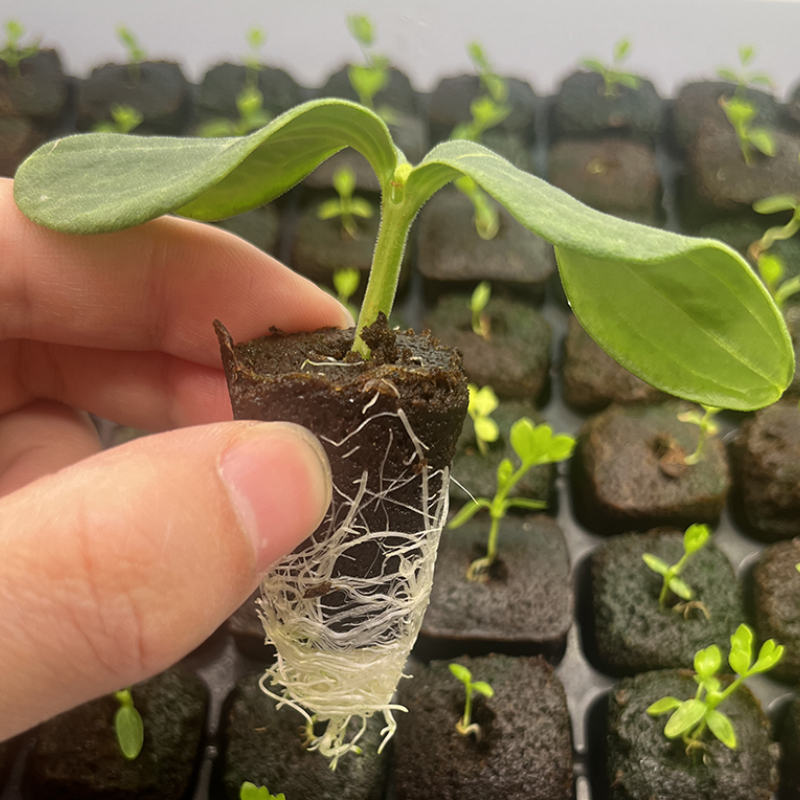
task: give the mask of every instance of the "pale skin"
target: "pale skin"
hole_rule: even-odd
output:
[[[121,233],[77,238],[45,230],[26,219],[13,204],[11,180],[0,179],[0,643],[0,741],[88,699],[120,689],[165,669],[199,644],[249,596],[266,568],[315,529],[330,501],[330,477],[319,443],[301,428],[273,423],[233,422],[211,320],[221,318],[238,342],[262,335],[273,325],[287,331],[353,325],[350,316],[334,299],[248,244],[221,230],[185,220],[163,218]],[[116,422],[161,433],[103,452],[87,411]]]

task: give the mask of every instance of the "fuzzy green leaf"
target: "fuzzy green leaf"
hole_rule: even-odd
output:
[[[474,313],[480,314],[485,308],[488,303],[491,296],[491,284],[487,281],[481,281],[476,287],[471,296],[470,302],[470,306]]]
[[[664,576],[669,568],[669,565],[664,561],[658,557],[649,553],[644,553],[642,556],[644,563],[654,572],[662,576]]]
[[[613,50],[613,57],[615,62],[621,61],[626,57],[630,50],[631,44],[627,38],[623,38],[616,43]]]
[[[499,428],[496,422],[490,418],[483,416],[474,420],[474,425],[476,436],[484,441],[489,443],[497,441],[499,437]]]
[[[694,669],[700,678],[704,680],[714,675],[719,669],[722,663],[722,657],[720,649],[715,644],[700,650],[695,654],[694,661]]]
[[[705,720],[709,729],[714,735],[718,739],[726,746],[730,749],[736,749],[737,745],[737,740],[733,726],[729,718],[721,712],[715,709],[710,708],[706,711]]]
[[[357,290],[361,279],[361,274],[359,270],[353,267],[336,269],[333,274],[333,282],[335,290],[339,296],[349,299]]]
[[[342,212],[342,207],[341,200],[337,198],[330,198],[320,203],[317,209],[317,215],[318,219],[323,220],[331,219],[340,216]]]
[[[374,29],[370,18],[362,14],[352,14],[347,16],[347,23],[351,33],[358,43],[365,47],[372,46],[374,39]]]
[[[475,384],[468,385],[469,395],[469,405],[470,409],[475,411],[478,415],[487,416],[493,412],[499,406],[499,401],[492,387],[488,385],[484,386],[479,389]]]
[[[490,698],[494,696],[494,691],[492,687],[487,683],[483,681],[477,681],[472,684],[472,689],[485,697]]]
[[[680,705],[670,718],[665,726],[664,733],[668,738],[673,739],[678,737],[694,728],[703,718],[706,712],[707,706],[703,701],[693,698],[680,704]]]
[[[775,155],[776,149],[776,145],[774,137],[767,129],[761,128],[753,128],[748,133],[748,138],[751,144],[759,150],[763,154],[771,157]]]
[[[482,498],[468,502],[448,523],[448,529],[455,529],[461,526],[474,516],[477,512],[483,508],[488,508],[490,505],[489,501]]]
[[[685,531],[683,539],[684,550],[686,554],[693,554],[702,548],[706,543],[710,536],[710,531],[707,525],[701,524],[693,524]]]
[[[552,434],[552,429],[545,425],[536,426],[529,418],[523,417],[514,422],[511,427],[509,436],[513,449],[523,463],[536,462],[543,452],[543,447]]]
[[[673,575],[668,582],[669,589],[677,596],[684,600],[691,600],[693,596],[693,591],[682,579],[675,575]]]
[[[448,664],[450,672],[459,680],[467,686],[471,681],[471,674],[470,670],[462,665],[454,663]]]
[[[334,188],[342,198],[349,198],[352,194],[355,188],[356,182],[356,176],[353,170],[348,167],[341,167],[335,172],[332,180]]]
[[[661,699],[652,704],[646,709],[646,713],[651,716],[658,716],[678,708],[683,702],[677,698],[670,696]]]
[[[747,625],[741,624],[730,638],[731,644],[731,648],[728,660],[731,668],[736,673],[740,675],[746,675],[749,671],[752,662],[753,648],[753,632]]]
[[[640,77],[627,73],[619,73],[617,76],[617,83],[618,83],[632,89],[638,89],[641,83]]]
[[[721,68],[716,71],[717,76],[723,80],[728,81],[734,83],[738,83],[738,75],[733,71],[729,69],[725,68]]]

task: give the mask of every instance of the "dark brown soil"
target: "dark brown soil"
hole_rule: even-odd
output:
[[[0,61],[0,116],[16,116],[29,118],[37,125],[47,130],[55,127],[61,122],[66,110],[68,98],[68,81],[63,72],[59,56],[54,50],[41,50],[35,55],[20,62],[18,76],[11,76],[5,63]]]

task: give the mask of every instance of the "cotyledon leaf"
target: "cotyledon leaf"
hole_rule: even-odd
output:
[[[15,200],[22,211],[37,223],[62,232],[83,234],[108,232],[130,227],[170,212],[201,220],[219,220],[255,207],[283,194],[334,153],[350,145],[369,161],[383,185],[387,185],[402,154],[397,150],[384,123],[371,111],[348,101],[325,99],[303,104],[273,120],[269,125],[244,137],[212,139],[168,137],[139,137],[117,134],[90,134],[66,137],[43,145],[21,165],[15,177]]]
[[[595,340],[622,365],[663,391],[706,405],[749,411],[777,401],[793,376],[794,356],[788,331],[775,304],[745,261],[732,249],[717,241],[683,236],[618,219],[589,208],[544,181],[519,170],[489,150],[471,142],[455,141],[438,145],[410,174],[406,190],[422,202],[441,186],[461,174],[469,175],[523,224],[554,245],[563,285],[577,318]]]

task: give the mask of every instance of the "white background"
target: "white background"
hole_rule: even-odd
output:
[[[359,50],[349,36],[344,21],[346,13],[367,12],[376,24],[379,49],[408,74],[417,88],[429,91],[440,77],[471,70],[464,49],[469,40],[479,40],[499,73],[526,78],[539,94],[550,94],[583,57],[609,60],[613,44],[625,35],[634,43],[628,68],[654,81],[661,94],[669,96],[686,80],[711,77],[718,66],[738,66],[737,46],[750,43],[759,50],[754,67],[772,76],[782,99],[800,82],[800,3],[793,0],[65,0],[0,0],[0,20],[17,19],[46,46],[57,46],[69,73],[83,77],[95,66],[111,60],[125,60],[114,29],[124,22],[138,37],[151,57],[181,61],[189,79],[200,80],[205,69],[221,60],[234,60],[245,51],[244,34],[249,27],[260,26],[270,37],[262,53],[264,63],[285,67],[303,85],[316,86],[345,61],[359,59]]]

